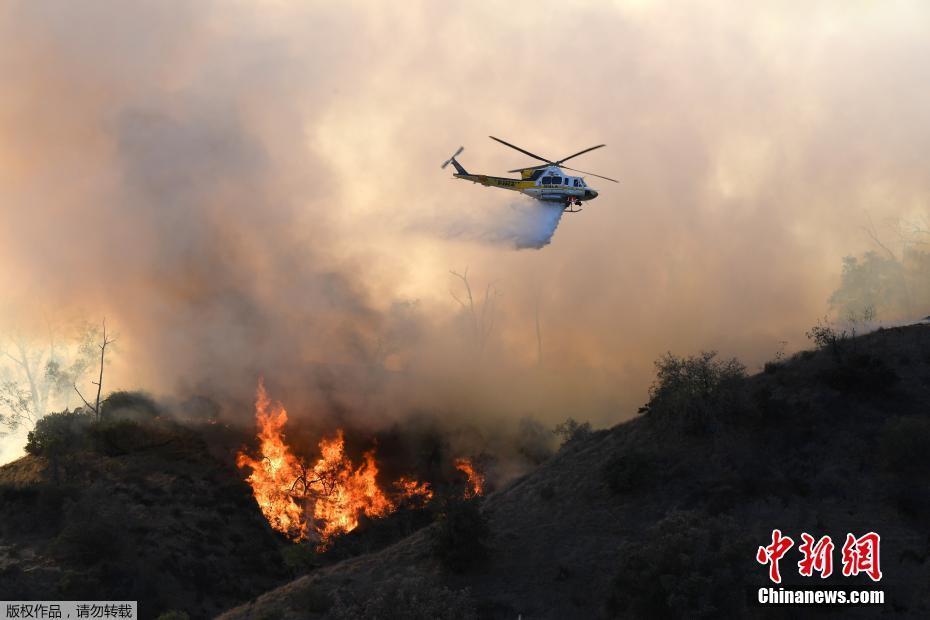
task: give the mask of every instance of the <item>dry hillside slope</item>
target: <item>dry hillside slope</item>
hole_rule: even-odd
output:
[[[883,330],[853,339],[829,333],[818,350],[803,352],[747,378],[738,366],[708,356],[666,360],[644,414],[633,421],[571,441],[541,467],[484,500],[482,508],[491,532],[488,562],[457,573],[444,568],[432,548],[436,524],[382,550],[318,570],[222,615],[223,620],[332,617],[545,618],[787,616],[786,609],[762,609],[754,604],[756,588],[768,584],[766,568],[755,562],[756,548],[769,543],[775,527],[799,540],[802,531],[843,541],[847,531],[860,535],[872,529],[882,535],[883,613],[913,617],[930,615],[930,597],[925,586],[930,576],[930,545],[925,524],[930,516],[930,490],[926,482],[930,455],[930,326],[926,324]],[[801,578],[797,573],[796,558],[790,555],[781,563],[786,584],[866,588],[873,586],[867,577]],[[858,607],[842,610],[845,615],[873,615],[876,610]],[[811,611],[794,609],[793,617]]]

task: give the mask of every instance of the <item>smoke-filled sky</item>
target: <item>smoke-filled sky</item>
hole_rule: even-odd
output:
[[[791,350],[805,345],[804,331],[829,310],[826,300],[838,284],[842,257],[871,247],[862,225],[926,212],[930,137],[930,6],[923,2],[428,2],[22,2],[0,4],[0,271],[5,326],[27,326],[36,316],[106,316],[121,336],[110,374],[111,386],[248,399],[260,373],[277,393],[311,409],[349,401],[370,416],[419,407],[477,416],[534,414],[551,421],[571,415],[605,425],[629,417],[643,401],[658,355],[715,348],[757,367],[787,341]],[[495,174],[534,162],[487,139],[491,133],[552,159],[604,142],[609,146],[575,160],[578,167],[622,180],[619,184],[588,178],[601,195],[579,214],[564,216],[550,246],[515,250],[508,232],[530,199],[451,179],[439,166],[460,144],[468,170]],[[449,272],[467,270],[479,308],[490,285],[488,306],[476,327],[449,292],[464,296],[462,282]],[[389,379],[368,371],[387,367]]]

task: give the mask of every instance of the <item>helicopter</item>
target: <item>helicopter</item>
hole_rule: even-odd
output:
[[[581,211],[582,202],[595,199],[599,192],[587,186],[583,177],[565,175],[563,169],[581,173],[617,183],[615,179],[561,165],[566,161],[580,155],[607,146],[603,144],[590,147],[556,161],[546,159],[496,137],[488,136],[493,140],[545,163],[537,165],[508,171],[522,174],[519,179],[469,173],[456,159],[465,149],[461,146],[449,159],[442,164],[441,169],[445,169],[451,162],[456,171],[452,177],[478,183],[485,186],[517,191],[540,201],[562,203],[564,212],[575,213]]]

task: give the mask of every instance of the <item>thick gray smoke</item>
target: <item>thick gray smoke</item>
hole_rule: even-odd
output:
[[[237,3],[89,0],[78,3],[0,3],[0,72],[5,80],[0,120],[0,278],[4,285],[2,319],[76,313],[107,318],[120,337],[107,385],[183,394],[204,393],[248,405],[260,373],[272,394],[296,412],[357,411],[377,418],[412,406],[469,415],[572,417],[606,424],[632,415],[643,401],[657,356],[717,347],[756,368],[786,341],[796,350],[840,282],[841,256],[859,254],[873,245],[861,229],[866,212],[878,223],[926,209],[930,64],[912,61],[930,55],[927,3],[576,3],[568,11],[531,2],[405,3],[402,12],[390,3]],[[451,179],[437,168],[460,143],[468,147],[467,169],[492,174],[536,163],[486,139],[496,134],[551,159],[603,142],[609,145],[570,163],[620,180],[570,219],[529,200],[507,207],[511,196]],[[450,269],[465,269],[487,312],[465,308],[450,296]],[[554,14],[571,37],[546,37]]]

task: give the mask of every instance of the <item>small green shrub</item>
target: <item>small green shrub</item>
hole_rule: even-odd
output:
[[[898,374],[880,358],[868,353],[854,353],[842,358],[829,368],[822,371],[818,376],[824,383],[838,391],[863,395],[883,395],[893,388],[899,380]]]
[[[328,617],[338,620],[356,620],[360,618],[385,619],[395,618],[408,620],[474,620],[477,616],[468,590],[453,590],[423,578],[409,578],[381,587],[369,598],[359,601],[345,593],[337,592],[335,604],[329,611]]]
[[[881,432],[879,443],[879,450],[884,467],[891,472],[901,474],[924,475],[930,468],[930,419],[919,417],[898,417],[887,422]]]
[[[647,535],[623,544],[617,554],[618,562],[611,593],[606,604],[610,617],[653,618],[703,618],[746,617],[747,611],[744,577],[753,559],[745,553],[751,544],[736,521],[729,517],[713,517],[701,512],[674,512],[651,528]]]
[[[65,560],[86,564],[93,564],[105,561],[118,559],[122,551],[122,528],[115,523],[105,518],[90,514],[81,516],[75,520],[67,523],[55,540],[54,547],[57,555]]]
[[[28,433],[25,449],[29,454],[50,458],[75,452],[84,448],[86,444],[87,430],[93,421],[91,416],[80,411],[73,412],[66,411],[48,414],[37,422],[34,430]]]
[[[101,420],[90,427],[94,451],[106,456],[118,456],[147,449],[162,441],[161,436],[150,426],[128,419]]]
[[[34,430],[28,433],[25,449],[27,453],[46,458],[49,463],[53,480],[57,485],[64,474],[67,479],[73,472],[73,464],[77,453],[87,448],[89,442],[88,429],[93,425],[93,417],[80,411],[72,412],[66,411],[46,415],[37,422]]]
[[[189,620],[189,616],[186,612],[179,610],[169,610],[159,615],[155,620]]]
[[[294,595],[292,599],[298,608],[305,612],[318,613],[324,613],[328,611],[333,607],[334,601],[333,597],[325,590],[315,584],[311,584]]]
[[[439,513],[433,539],[433,553],[446,568],[454,572],[464,572],[477,567],[484,563],[489,555],[488,541],[490,537],[490,530],[486,518],[480,510],[477,500],[449,499]]]
[[[612,491],[619,494],[634,492],[646,489],[652,486],[656,480],[658,469],[658,456],[641,451],[632,451],[614,456],[604,465],[603,472],[606,482]]]
[[[540,498],[546,501],[550,501],[555,497],[556,493],[554,485],[550,483],[546,483],[539,490],[539,494]]]
[[[149,394],[139,391],[117,391],[110,394],[100,405],[100,420],[107,420],[128,419],[137,421],[155,418],[161,414],[161,409]]]
[[[0,506],[4,509],[5,517],[0,522],[0,538],[3,531],[14,532],[19,536],[23,533],[40,531],[55,532],[59,530],[67,504],[80,496],[80,490],[73,486],[41,482],[30,484],[0,484]]]
[[[702,433],[711,431],[720,418],[731,417],[746,409],[745,395],[741,389],[746,375],[744,366],[734,358],[718,360],[716,351],[706,351],[695,356],[677,357],[669,353],[655,362],[657,375],[650,389],[650,401],[639,410],[660,423],[677,427],[689,433]]]
[[[517,438],[517,449],[527,460],[535,465],[539,465],[550,457],[553,452],[552,447],[553,439],[552,435],[543,424],[532,418],[526,417],[520,420]]]
[[[814,343],[818,350],[829,352],[836,361],[841,361],[845,353],[850,336],[846,330],[839,330],[835,329],[827,318],[821,320],[805,334]]]
[[[570,417],[563,422],[555,426],[552,433],[561,438],[561,446],[565,446],[590,436],[592,430],[589,422],[581,423]]]
[[[296,574],[301,574],[309,572],[320,565],[320,560],[317,552],[312,545],[297,543],[287,545],[282,550],[282,556],[284,563],[290,570]]]

